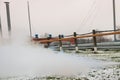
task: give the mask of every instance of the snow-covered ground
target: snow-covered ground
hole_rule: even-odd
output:
[[[119,62],[117,62],[109,60],[110,55],[112,55],[112,53],[107,53],[105,58],[105,54],[106,53],[102,52],[99,54],[90,54],[82,52],[82,55],[81,53],[79,54],[73,53],[57,52],[50,49],[46,49],[44,48],[40,45],[31,43],[29,40],[29,39],[22,40],[22,41],[19,39],[1,39],[0,48],[0,80],[70,80],[68,79],[77,80],[120,80],[120,68],[115,66],[114,68],[113,65],[120,65]],[[115,54],[118,56],[119,55],[119,51]]]

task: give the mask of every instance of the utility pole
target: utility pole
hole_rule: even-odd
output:
[[[9,36],[11,36],[11,26],[10,15],[9,2],[5,2],[6,6],[7,17],[8,27]]]
[[[28,12],[29,25],[30,36],[32,39],[32,35],[31,22],[30,13],[29,2],[27,0]]]
[[[113,21],[114,31],[116,31],[116,13],[115,10],[116,12],[115,7],[115,0],[113,0]],[[114,34],[114,41],[118,40],[116,38],[116,34]]]

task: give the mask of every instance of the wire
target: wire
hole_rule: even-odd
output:
[[[99,9],[100,7],[99,7],[99,4],[101,4],[100,2],[97,2],[93,12],[95,13],[93,15],[91,15],[91,19],[89,24],[92,25],[97,15],[98,15],[98,11],[101,10]],[[99,3],[99,4],[98,4]],[[103,4],[103,3],[102,3]],[[89,18],[90,19],[90,18]]]
[[[94,3],[93,1],[92,5],[84,19],[81,21],[80,25],[77,30],[76,32],[78,32],[80,28],[80,26],[86,25],[85,24],[90,16],[92,15],[93,11],[91,11],[95,9],[94,8],[96,5],[96,0],[94,0]]]

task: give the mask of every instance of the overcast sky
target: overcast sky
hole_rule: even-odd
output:
[[[30,5],[31,22],[32,26],[32,30],[33,34],[38,33],[40,34],[49,33],[56,35],[61,34],[71,34],[76,31],[78,33],[83,33],[90,32],[92,29],[103,30],[109,29],[113,29],[113,23],[112,4],[112,0],[28,0]],[[27,35],[29,35],[28,13],[27,10],[27,0],[0,0],[0,13],[4,35],[7,33],[7,27],[6,12],[6,8],[4,2],[6,1],[10,2],[10,11],[12,27],[12,34],[18,34],[22,32],[26,32]],[[120,25],[120,0],[116,0],[116,10],[117,26]]]

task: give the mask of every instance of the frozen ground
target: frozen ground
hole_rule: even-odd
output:
[[[0,48],[0,80],[120,80],[120,72],[119,61],[115,62],[115,61],[110,60],[113,54],[112,53],[108,54],[107,52],[106,57],[104,52],[102,52],[99,54],[92,54],[84,53],[83,55],[83,52],[79,54],[71,53],[73,54],[67,54],[63,52],[57,52],[53,51],[50,49],[45,49],[41,47],[41,45],[34,44],[30,43],[26,38],[26,41],[14,40],[10,39],[12,40],[1,39]],[[119,52],[116,53],[116,54],[118,58]],[[117,67],[113,65],[118,65]]]

